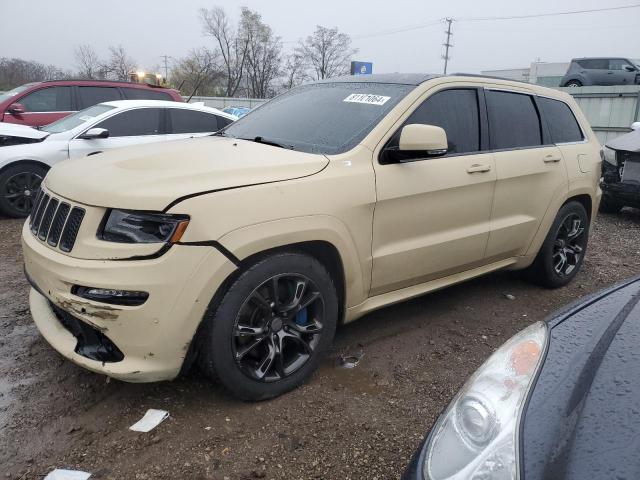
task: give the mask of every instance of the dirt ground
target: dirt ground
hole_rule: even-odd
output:
[[[280,398],[258,404],[242,403],[229,397],[194,373],[175,381],[155,384],[127,384],[81,370],[57,354],[39,335],[30,318],[27,301],[28,286],[23,277],[19,237],[22,221],[0,218],[0,479],[40,479],[54,468],[72,468],[92,472],[92,479],[397,479],[435,418],[471,372],[495,349],[517,331],[571,301],[640,272],[640,211],[627,209],[619,215],[601,215],[596,223],[583,269],[569,287],[552,291],[529,285],[512,272],[496,273],[371,314],[339,329],[332,354],[307,385]],[[127,429],[150,408],[168,409],[171,417],[150,433],[135,433]],[[361,363],[352,371],[336,367],[339,354],[365,352]]]

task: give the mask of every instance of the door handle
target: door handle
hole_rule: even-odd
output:
[[[476,173],[478,173],[487,172],[491,170],[491,166],[490,165],[482,164],[474,164],[467,168],[467,173],[471,174]]]
[[[543,158],[543,161],[546,163],[557,163],[561,161],[561,157],[559,155],[549,154]]]

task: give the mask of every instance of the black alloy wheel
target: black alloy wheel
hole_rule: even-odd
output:
[[[197,336],[197,361],[203,374],[213,381],[219,382],[235,396],[244,400],[255,401],[276,397],[303,384],[317,368],[332,343],[338,320],[338,297],[332,276],[318,259],[302,252],[279,252],[249,260],[221,287],[211,301]]]
[[[255,381],[272,382],[286,378],[301,368],[310,358],[318,344],[323,327],[324,299],[314,282],[301,274],[280,274],[270,278],[257,287],[245,301],[236,318],[233,337],[233,351],[236,361],[244,374]]]
[[[553,267],[556,273],[560,276],[566,276],[571,275],[581,262],[586,245],[587,240],[583,223],[583,219],[576,213],[571,213],[564,218],[557,230],[556,237],[553,248]]]
[[[578,272],[584,260],[589,236],[589,218],[585,207],[577,201],[570,201],[561,207],[532,265],[524,272],[526,277],[535,283],[548,288],[557,288],[568,284]]]
[[[30,213],[33,207],[36,196],[46,172],[43,168],[35,165],[26,164],[18,164],[9,167],[0,174],[0,211],[12,217],[21,218],[27,217]]]

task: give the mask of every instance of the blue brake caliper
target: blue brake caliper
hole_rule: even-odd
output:
[[[307,310],[306,306],[305,308],[299,311],[296,315],[295,320],[296,324],[300,326],[304,326],[307,325],[308,319]]]

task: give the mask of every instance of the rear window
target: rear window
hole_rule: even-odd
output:
[[[219,124],[217,115],[203,112],[184,109],[171,108],[170,110],[172,130],[173,134],[215,132],[224,126]]]
[[[609,69],[609,63],[608,59],[584,59],[576,61],[582,68],[589,69]]]
[[[561,143],[578,142],[584,139],[581,129],[573,113],[568,105],[560,101],[547,98],[538,98],[538,103],[550,131],[553,143]]]
[[[155,90],[144,88],[122,88],[126,99],[137,100],[158,100],[173,101],[174,99],[169,93],[162,91]]]
[[[87,108],[96,104],[110,101],[119,100],[121,99],[120,93],[117,88],[113,87],[80,86],[78,88],[80,100],[81,108]]]
[[[495,91],[487,91],[486,94],[488,115],[489,119],[491,148],[496,150],[505,149],[534,147],[542,145],[542,134],[540,120],[533,99],[530,95],[509,92]]]

